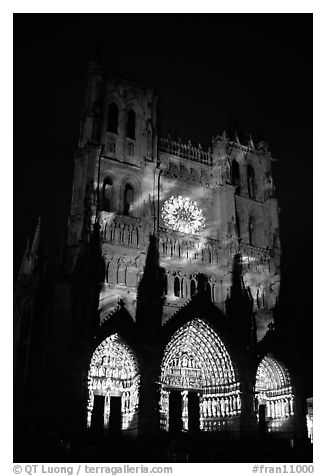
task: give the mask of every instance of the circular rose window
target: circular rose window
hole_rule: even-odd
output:
[[[162,209],[162,216],[165,226],[176,231],[187,233],[196,234],[200,233],[205,228],[205,219],[202,211],[195,201],[193,201],[187,197],[183,197],[179,195],[178,197],[171,196],[169,199],[164,202]]]

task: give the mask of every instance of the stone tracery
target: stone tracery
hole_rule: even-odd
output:
[[[257,369],[255,390],[257,405],[266,405],[266,417],[269,431],[277,430],[283,424],[285,420],[294,415],[294,397],[289,375],[287,370],[275,359],[271,355],[267,355],[262,360]]]
[[[205,226],[205,219],[202,211],[198,206],[196,202],[186,197],[185,198],[179,195],[178,197],[171,196],[168,200],[166,200],[162,208],[162,216],[166,226],[176,231],[187,233],[197,234],[203,230]]]
[[[88,387],[89,395],[88,402],[87,427],[91,426],[92,413],[94,402],[94,395],[100,395],[105,397],[104,416],[104,428],[108,428],[109,424],[110,410],[110,396],[121,396],[122,430],[127,429],[136,415],[138,409],[139,379],[138,366],[130,348],[122,341],[118,334],[114,334],[104,340],[96,349],[92,357],[88,374]]]
[[[188,418],[187,397],[189,391],[196,391],[200,396],[200,428],[205,431],[221,430],[233,420],[241,411],[240,389],[230,357],[224,345],[218,336],[203,320],[196,318],[180,328],[173,336],[165,350],[161,367],[161,397],[160,401],[161,427],[167,431],[169,424],[168,417],[169,407],[169,392],[174,389],[182,390],[183,404],[182,418],[184,431],[188,430]]]

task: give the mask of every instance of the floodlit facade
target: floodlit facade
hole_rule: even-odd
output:
[[[38,335],[41,343],[31,356],[32,380],[20,377],[21,386],[37,380],[34,363],[38,360],[47,403],[39,395],[32,405],[52,409],[48,428],[64,428],[68,431],[89,431],[102,434],[120,432],[136,436],[142,434],[204,432],[237,438],[271,432],[290,438],[301,426],[301,413],[294,376],[283,361],[275,342],[274,310],[278,302],[280,283],[280,251],[278,208],[272,173],[273,158],[266,142],[254,143],[251,137],[243,144],[236,134],[231,138],[224,132],[214,138],[210,150],[178,139],[159,137],[158,99],[153,89],[107,75],[97,64],[91,62],[81,124],[79,145],[75,155],[73,187],[66,246],[45,298],[34,305],[44,310]],[[36,269],[37,247],[34,242],[34,251],[27,249],[19,281],[33,290],[39,285],[30,279]],[[21,297],[16,315],[18,332],[16,351],[21,353],[23,302]]]

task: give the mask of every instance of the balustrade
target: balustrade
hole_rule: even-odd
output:
[[[166,228],[160,228],[160,233],[159,250],[161,255],[176,258],[191,260],[198,260],[207,263],[218,263],[218,241],[213,239],[201,238],[195,235],[191,235],[190,240],[184,239],[184,234],[175,232],[172,235]]]
[[[193,147],[189,140],[188,144],[184,144],[179,141],[174,141],[169,138],[161,138],[159,141],[159,151],[163,152],[192,161],[206,165],[212,165],[212,154],[210,150],[204,151],[201,146],[197,147]]]

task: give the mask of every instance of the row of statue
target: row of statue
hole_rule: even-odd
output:
[[[293,396],[287,397],[271,400],[266,399],[266,414],[267,418],[277,419],[279,418],[283,419],[288,417],[294,414],[294,401]]]
[[[101,229],[101,235],[102,241],[126,245],[129,246],[139,246],[139,235],[140,235],[138,226],[135,226],[122,223],[116,223],[114,222],[110,224],[103,222]]]
[[[218,257],[216,248],[209,247],[201,248],[197,242],[193,243],[193,247],[189,242],[181,242],[181,244],[178,240],[170,239],[160,241],[160,250],[163,255],[165,255],[176,258],[194,260],[198,260],[205,263],[218,263]]]
[[[113,389],[121,392],[125,390],[126,389],[130,389],[134,384],[134,380],[124,379],[125,380],[120,379],[116,379],[108,378],[101,379],[95,378],[91,378],[89,384],[89,388],[90,388],[94,390],[98,390],[107,392],[108,389],[113,390]]]
[[[117,379],[131,379],[134,375],[135,374],[134,369],[127,367],[120,368],[116,367],[104,367],[102,366],[98,367],[92,366],[90,370],[90,375],[93,377],[107,377]]]
[[[229,395],[220,395],[216,394],[208,395],[202,395],[199,402],[200,412],[200,418],[204,419],[215,418],[221,418],[235,416],[241,412],[241,400],[239,392]],[[160,406],[161,410],[161,415],[168,415],[169,403],[169,393],[165,390],[161,392]],[[182,414],[183,418],[188,418],[188,392],[184,391],[182,394]]]
[[[200,413],[204,418],[225,417],[232,416],[240,413],[241,409],[241,399],[239,393],[232,395],[221,397],[215,395],[210,397],[203,396],[202,401],[200,403]]]

